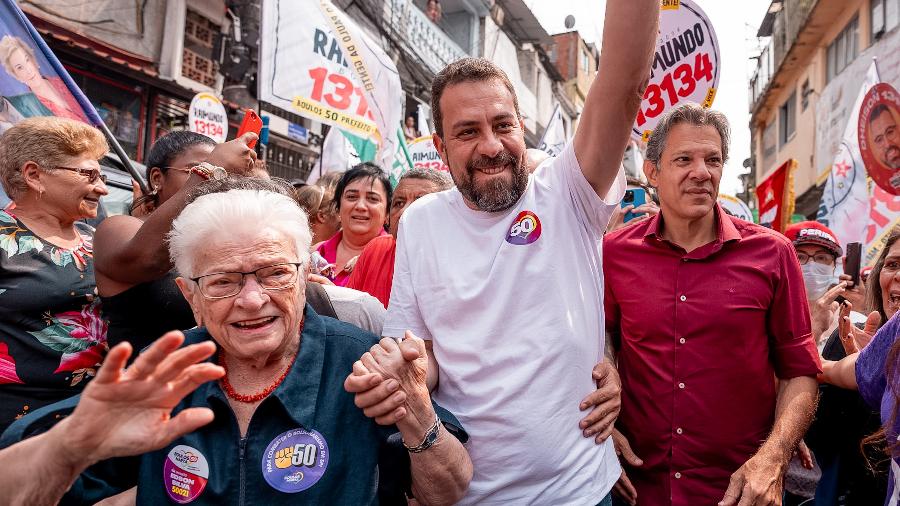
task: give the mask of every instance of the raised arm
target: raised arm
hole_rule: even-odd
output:
[[[586,178],[598,195],[605,196],[618,174],[631,129],[637,115],[648,80],[658,32],[659,0],[607,0],[606,11],[598,73],[589,91],[574,141],[575,154]]]
[[[179,348],[185,337],[179,332],[170,332],[161,338],[142,354],[127,371],[122,371],[131,351],[131,346],[124,342],[110,350],[96,377],[86,388],[74,412],[47,432],[11,446],[0,452],[0,504],[21,505],[55,505],[83,470],[96,462],[113,457],[136,455],[161,448],[173,440],[210,422],[214,416],[209,408],[189,408],[171,418],[171,412],[181,399],[207,381],[220,378],[225,372],[221,367],[203,361],[214,353],[215,347],[210,341]]]
[[[101,290],[107,293],[117,293],[132,285],[161,278],[172,268],[164,236],[170,231],[172,222],[185,206],[191,188],[203,181],[199,175],[191,174],[185,185],[174,195],[143,220],[129,216],[114,216],[104,221],[98,228],[94,237],[94,266]],[[253,132],[236,139],[216,146],[205,161],[237,174],[246,174],[251,168],[250,162],[255,158],[255,153],[248,147],[247,143],[257,137]]]

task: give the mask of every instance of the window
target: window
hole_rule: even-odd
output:
[[[783,105],[779,108],[779,145],[782,146],[791,140],[795,131],[796,123],[796,92],[794,90]]]
[[[873,40],[879,39],[884,34],[892,30],[897,27],[900,20],[900,0],[872,0],[871,5],[871,35]]]
[[[829,45],[827,51],[827,70],[826,81],[830,81],[836,76],[854,60],[859,53],[858,17],[854,17]],[[886,0],[892,2],[896,2],[900,0]]]
[[[588,73],[590,72],[589,59],[588,54],[584,51],[583,50],[581,54],[582,56],[582,66],[583,72],[587,74]]]

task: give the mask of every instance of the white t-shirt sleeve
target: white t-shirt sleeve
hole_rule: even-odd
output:
[[[396,250],[393,280],[390,299],[382,333],[383,336],[400,338],[404,337],[405,331],[409,330],[424,340],[431,340],[432,336],[427,329],[421,314],[414,288],[409,264],[408,241],[404,241],[403,237],[415,236],[415,231],[408,228],[405,215],[400,219]]]
[[[589,230],[598,236],[602,236],[605,231],[614,208],[618,205],[623,197],[626,185],[623,170],[619,170],[616,178],[605,196],[600,197],[584,176],[574,151],[574,143],[570,141],[555,160],[542,167],[542,173],[535,175],[540,178],[548,178],[552,187],[558,186],[566,188],[577,213]]]

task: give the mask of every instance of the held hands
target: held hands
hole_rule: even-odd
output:
[[[249,142],[257,140],[258,136],[254,132],[249,132],[237,138],[227,142],[219,144],[215,147],[206,160],[210,164],[222,167],[231,174],[250,176],[253,170],[256,157],[255,151],[249,147]]]
[[[355,403],[367,417],[373,418],[379,425],[393,425],[404,419],[409,413],[411,406],[431,408],[430,397],[426,383],[427,357],[424,341],[408,331],[404,339],[400,342],[392,338],[384,338],[361,357],[353,366],[353,372],[346,378],[344,386],[348,392],[355,394]],[[429,423],[435,421],[432,413]]]
[[[223,377],[224,371],[219,365],[203,362],[215,352],[216,346],[210,341],[179,348],[185,339],[181,332],[174,331],[166,334],[151,345],[127,370],[122,371],[131,353],[131,346],[124,342],[111,349],[93,381],[86,387],[74,412],[59,424],[66,424],[62,453],[74,462],[94,462],[112,457],[137,455],[161,448],[173,440],[212,421],[214,412],[207,408],[188,408],[171,418],[171,411],[183,398],[203,383]]]
[[[583,411],[593,407],[590,413],[580,421],[579,427],[583,432],[584,437],[595,437],[596,444],[601,444],[612,434],[615,422],[621,408],[621,382],[615,366],[604,359],[593,368],[592,376],[597,385],[597,389],[582,400],[579,409]]]
[[[860,329],[853,325],[850,319],[849,314],[853,306],[849,301],[841,306],[838,323],[838,330],[840,339],[846,354],[849,355],[860,351],[867,346],[874,336],[878,329],[881,322],[880,314],[876,311],[871,312],[867,318],[864,328]]]

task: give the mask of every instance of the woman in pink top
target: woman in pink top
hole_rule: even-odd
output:
[[[385,227],[388,205],[391,200],[392,190],[388,177],[377,165],[367,162],[355,166],[343,174],[335,190],[334,202],[340,215],[341,230],[328,240],[319,245],[316,251],[334,267],[326,275],[338,286],[345,286],[358,256],[369,242],[376,237],[387,234]]]

